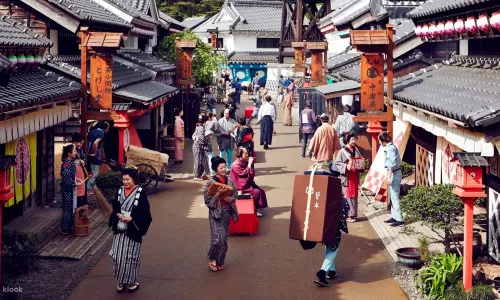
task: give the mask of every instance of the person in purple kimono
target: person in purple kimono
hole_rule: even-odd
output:
[[[302,111],[299,117],[299,125],[303,135],[302,153],[301,156],[304,157],[306,156],[306,150],[308,141],[311,140],[314,135],[316,128],[317,117],[315,113],[312,109],[312,104],[308,101],[305,108]]]

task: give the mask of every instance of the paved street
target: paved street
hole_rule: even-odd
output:
[[[204,184],[187,179],[179,179],[174,183],[166,186],[165,190],[150,197],[151,208],[154,219],[148,234],[144,239],[141,256],[141,268],[138,281],[142,284],[138,293],[117,295],[115,291],[116,283],[112,275],[112,261],[107,252],[68,298],[72,300],[105,299],[320,299],[388,299],[395,300],[407,298],[398,285],[389,275],[384,246],[366,219],[349,225],[350,235],[344,235],[336,262],[337,270],[339,275],[330,288],[319,288],[312,283],[324,257],[324,249],[320,244],[313,250],[303,251],[298,242],[288,239],[289,219],[294,176],[308,167],[311,161],[301,158],[297,135],[298,126],[285,127],[278,118],[277,133],[270,150],[265,153],[266,161],[257,163],[257,183],[267,191],[270,207],[260,222],[259,235],[254,237],[231,237],[225,271],[215,273],[209,272],[206,255],[209,245],[208,211],[203,202],[202,191]],[[259,141],[258,130],[254,141]],[[261,146],[257,146],[257,151],[263,151]],[[360,206],[360,214],[365,209]]]

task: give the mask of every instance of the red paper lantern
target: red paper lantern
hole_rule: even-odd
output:
[[[415,34],[420,38],[424,37],[423,36],[422,31],[422,26],[418,25],[419,26],[416,26],[415,30]]]
[[[494,28],[498,30],[500,30],[500,11],[498,11],[493,13],[489,21],[490,21],[490,25]]]
[[[477,26],[481,32],[488,33],[490,29],[489,27],[487,15],[485,14],[484,14],[480,16],[479,17],[477,21]]]
[[[446,34],[450,35],[451,36],[455,34],[455,30],[453,21],[451,20],[449,20],[445,25],[445,30]]]
[[[428,25],[423,25],[422,27],[422,31],[421,31],[423,36],[426,37],[430,37],[429,29]]]
[[[437,26],[436,25],[437,34],[443,37],[446,35],[445,29],[445,25],[443,21],[439,22]]]
[[[469,16],[465,22],[465,27],[467,31],[473,35],[475,35],[477,32],[477,26],[475,18],[472,15],[470,18]]]
[[[463,35],[466,33],[465,25],[463,19],[459,18],[458,18],[454,25],[455,31],[460,34]]]
[[[435,23],[432,23],[429,27],[429,33],[432,38],[436,38],[438,37],[438,33],[437,28]]]

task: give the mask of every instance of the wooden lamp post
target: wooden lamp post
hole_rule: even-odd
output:
[[[483,190],[485,187],[482,182],[483,168],[489,165],[485,158],[476,153],[454,152],[452,161],[457,161],[456,172],[452,182],[457,186],[453,190],[454,194],[461,198],[464,204],[464,235],[463,256],[464,260],[463,273],[463,285],[465,290],[469,291],[472,287],[473,234],[473,210],[475,201],[479,198],[487,196]]]
[[[11,183],[11,176],[10,172],[12,167],[16,165],[15,158],[17,157],[13,155],[1,155],[0,158],[0,287],[2,282],[1,273],[2,275],[1,260],[2,230],[2,214],[3,208],[6,202],[14,196],[14,194],[11,190],[13,186]]]

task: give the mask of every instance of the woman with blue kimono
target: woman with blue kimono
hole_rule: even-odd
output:
[[[73,222],[74,210],[77,206],[77,200],[76,187],[79,187],[84,183],[80,180],[76,181],[76,166],[74,161],[77,155],[76,147],[73,143],[63,147],[61,171],[61,183],[62,205],[62,211],[63,209],[62,217],[61,234],[73,234]]]

